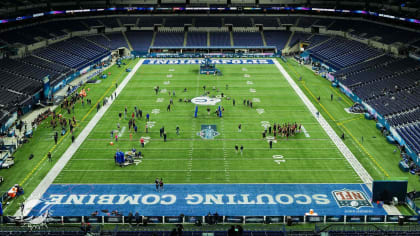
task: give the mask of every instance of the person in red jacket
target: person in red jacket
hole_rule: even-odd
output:
[[[142,147],[143,149],[144,147],[144,138],[142,137],[141,136],[140,143]]]

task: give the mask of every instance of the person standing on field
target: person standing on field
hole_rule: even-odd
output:
[[[160,183],[158,177],[157,179],[156,177],[155,182],[156,191],[159,191],[159,185]]]
[[[144,148],[144,139],[145,138],[141,137],[140,142],[142,148]]]
[[[161,177],[159,184],[160,191],[163,191],[164,189],[164,185],[163,180]]]

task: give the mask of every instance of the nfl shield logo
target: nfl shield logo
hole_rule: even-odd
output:
[[[334,198],[339,206],[340,207],[350,207],[358,209],[358,208],[363,207],[373,207],[373,206],[368,199],[364,192],[357,190],[350,190],[344,189],[342,190],[338,190],[332,191]]]
[[[216,125],[201,125],[201,130],[197,135],[204,139],[215,139],[213,138],[219,135],[219,133],[217,131]]]

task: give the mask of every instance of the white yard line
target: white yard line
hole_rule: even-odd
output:
[[[152,158],[151,159],[149,154],[149,159],[143,160],[143,162],[148,161],[188,161],[192,159],[190,158],[181,158],[169,159],[165,159],[157,158],[159,159]],[[343,158],[342,157],[338,158],[309,158],[304,157],[300,158],[287,158],[287,160],[343,160]],[[102,158],[94,159],[88,158],[84,158],[79,156],[79,158],[73,158],[72,161],[114,161],[113,159],[109,158],[108,159]],[[268,158],[249,158],[247,157],[246,159],[242,159],[232,158],[228,159],[231,161],[240,161],[263,160],[268,160],[272,161],[273,159],[272,157]],[[196,158],[198,157],[194,158],[194,161],[213,161],[218,160],[218,161],[222,160],[226,160],[226,158]]]
[[[116,99],[109,100],[108,104],[102,107],[95,115],[78,136],[73,144],[70,145],[66,151],[57,162],[54,166],[48,173],[29,197],[26,202],[31,202],[39,200],[54,180],[64,168],[71,158],[75,153],[88,136],[98,122],[106,112],[115,100]],[[136,64],[132,70],[124,79],[115,91],[114,91],[118,96],[127,84],[135,74],[138,69],[143,63],[144,59],[142,59]],[[29,213],[35,205],[31,204],[26,204],[25,215]],[[16,216],[21,215],[19,209],[15,214]]]
[[[274,148],[274,147],[271,149],[282,150],[336,150],[336,147],[326,148],[282,148]],[[161,151],[162,150],[189,150],[192,148],[178,148],[172,147],[174,148],[148,148],[148,150],[157,150]],[[106,150],[110,149],[115,150],[115,148],[113,147],[105,148],[107,147],[103,148],[79,148],[82,150]],[[194,150],[222,150],[225,148],[194,148]],[[247,150],[267,150],[267,148],[247,148]],[[196,139],[199,140],[201,139]]]
[[[279,70],[283,75],[287,81],[304,103],[311,113],[318,121],[321,126],[325,131],[343,155],[360,178],[372,192],[372,185],[373,179],[363,166],[360,163],[354,155],[334,131],[327,121],[324,118],[320,113],[317,119],[317,110],[314,106],[295,82],[287,72],[277,60],[273,60],[274,63]],[[394,206],[386,209],[388,214],[392,214],[398,211]],[[395,208],[391,210],[390,208]]]
[[[87,170],[83,170],[80,169],[76,170],[61,170],[64,172],[118,172],[226,172],[226,170],[225,169],[215,170],[192,170],[188,169],[180,170],[179,169],[173,170],[162,169],[156,170],[144,169],[138,170],[140,169],[129,169],[107,170],[93,170],[91,169]],[[323,169],[325,170],[317,169],[295,169],[273,170],[269,170],[264,169],[260,170],[229,170],[229,172],[353,172],[353,170],[346,169],[344,170],[339,170]]]

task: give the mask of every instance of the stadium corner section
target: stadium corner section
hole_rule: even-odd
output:
[[[318,215],[387,215],[385,209],[378,206],[370,200],[371,193],[369,187],[364,184],[167,184],[164,191],[157,193],[153,185],[143,184],[51,184],[55,177],[60,171],[58,166],[51,178],[45,183],[31,199],[30,206],[25,211],[26,215],[38,215],[49,209],[57,216],[72,216],[89,215],[97,210],[103,216],[102,210],[112,210],[116,209],[120,212],[138,212],[146,216],[162,215],[167,216],[173,216],[181,214],[193,216],[202,216],[215,211],[222,215],[238,216],[283,215],[303,215],[313,208]],[[259,60],[221,59],[215,63],[230,64],[276,64],[280,71],[314,116],[316,117],[316,109],[277,61],[270,59]],[[370,184],[372,179],[337,136],[326,121],[322,117],[318,120],[330,137],[345,156],[364,182]],[[141,64],[199,64],[200,60],[146,60]],[[101,111],[87,126],[83,139],[78,140],[77,145],[81,143],[105,111]],[[68,160],[77,148],[73,146],[64,160]],[[139,64],[137,64],[131,73],[137,71]],[[121,83],[118,93],[124,88]],[[130,78],[124,80],[124,87]]]
[[[37,131],[33,135],[30,142],[25,144],[17,149],[13,155],[20,161],[15,162],[15,168],[1,170],[3,177],[5,177],[5,181],[0,187],[1,192],[7,192],[12,185],[17,183],[24,188],[25,194],[21,197],[9,201],[3,209],[5,215],[11,215],[19,209],[22,202],[26,200],[26,196],[29,196],[57,161],[60,156],[64,153],[71,143],[71,138],[68,132],[58,138],[56,144],[52,140],[52,133],[49,121],[51,117],[41,122],[37,127]],[[83,83],[77,90],[79,92],[88,87],[93,88],[88,93],[88,97],[92,104],[85,106],[79,102],[75,107],[73,113],[77,123],[74,127],[73,133],[76,138],[85,126],[94,115],[92,111],[96,108],[96,104],[101,103],[103,99],[115,87],[115,83],[120,83],[126,76],[125,70],[139,61],[139,59],[135,60],[129,60],[127,64],[120,67],[113,65],[104,68],[103,73],[111,73],[110,78],[94,84]],[[81,80],[85,80],[95,72],[91,71],[81,76],[71,82],[72,85],[77,85]],[[51,109],[55,110],[57,115],[63,112],[68,113],[68,109],[53,106]],[[40,157],[30,161],[24,161],[30,154],[34,154],[34,157]],[[47,153],[51,152],[53,159],[49,162]],[[33,119],[30,117],[25,120],[30,123]],[[61,93],[65,93],[66,88],[63,88]],[[18,173],[13,170],[19,169]]]
[[[88,136],[97,123],[102,117],[118,96],[127,84],[135,74],[138,69],[143,63],[145,59],[141,59],[133,68],[116,89],[115,91],[114,91],[116,95],[114,99],[109,99],[109,102],[100,109],[81,132],[75,140],[67,149],[54,166],[42,180],[29,197],[25,202],[25,206],[24,210],[23,215],[27,215],[31,211],[34,206],[38,204],[42,196],[50,186],[55,179],[62,170],[80,146]],[[19,216],[23,213],[18,209],[14,216]]]

